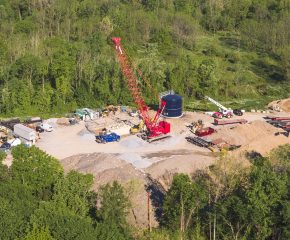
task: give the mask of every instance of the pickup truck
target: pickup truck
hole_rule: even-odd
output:
[[[53,131],[53,127],[49,124],[47,123],[43,123],[39,125],[38,128],[38,132],[44,132],[42,131],[51,132]]]
[[[120,140],[120,136],[115,133],[108,133],[110,134],[98,135],[94,136],[96,137],[96,142],[100,143],[115,142],[115,141],[119,142]]]

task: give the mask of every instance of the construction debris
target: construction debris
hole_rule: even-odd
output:
[[[59,125],[65,126],[69,126],[70,124],[69,119],[67,118],[60,118],[58,119],[57,119],[56,123]]]

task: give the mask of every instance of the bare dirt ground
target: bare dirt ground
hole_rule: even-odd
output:
[[[146,226],[148,222],[146,218],[147,214],[147,195],[146,190],[148,183],[148,177],[158,181],[162,189],[166,191],[170,185],[174,174],[179,173],[186,173],[190,174],[199,169],[203,169],[214,163],[216,156],[210,150],[198,147],[187,142],[185,138],[187,136],[192,135],[186,126],[192,122],[202,119],[206,127],[210,126],[216,129],[216,132],[208,138],[213,139],[222,138],[230,144],[242,145],[240,149],[234,151],[232,154],[236,157],[241,155],[243,151],[255,150],[265,155],[272,149],[281,144],[290,143],[290,137],[281,136],[274,136],[278,129],[265,122],[264,117],[268,115],[285,116],[290,115],[286,113],[265,114],[261,113],[246,113],[242,118],[247,119],[249,123],[244,125],[237,124],[222,126],[213,126],[213,117],[200,113],[186,112],[182,118],[168,120],[171,124],[171,137],[157,142],[149,143],[146,142],[136,136],[128,136],[122,137],[120,142],[116,142],[104,144],[99,144],[95,142],[95,137],[90,128],[95,129],[97,125],[107,126],[113,123],[112,117],[97,120],[94,122],[82,122],[73,126],[65,126],[56,124],[56,120],[50,120],[55,122],[53,132],[41,134],[41,138],[36,145],[41,149],[60,160],[66,172],[72,170],[93,174],[95,181],[93,189],[97,190],[102,185],[116,180],[124,184],[128,191],[133,205],[130,214],[130,221],[139,226]],[[131,120],[129,116],[119,115],[121,119]],[[155,220],[154,224],[158,224]],[[118,115],[113,118],[118,118]]]

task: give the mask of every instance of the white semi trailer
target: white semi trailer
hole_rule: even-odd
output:
[[[35,144],[36,138],[37,136],[36,131],[28,127],[27,127],[22,124],[18,124],[14,125],[14,135],[15,135],[20,138],[23,143],[28,145],[30,146],[34,144]]]

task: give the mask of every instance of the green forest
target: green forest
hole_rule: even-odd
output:
[[[186,106],[192,106],[205,95],[209,95],[219,100],[233,102],[244,106],[250,100],[253,104],[262,106],[271,99],[279,99],[290,95],[290,0],[284,0],[98,0],[0,0],[0,115],[5,116],[44,114],[59,114],[71,111],[78,107],[101,107],[108,104],[133,105],[131,97],[119,68],[111,41],[111,36],[120,36],[123,40],[123,44],[134,65],[138,67],[154,89],[161,91],[172,89],[184,97]],[[140,82],[146,101],[150,104],[156,104],[158,100],[147,85]]]
[[[156,216],[160,226],[151,230],[143,230],[129,225],[126,216],[132,208],[128,191],[120,184],[116,182],[102,186],[97,193],[91,190],[93,183],[93,176],[72,171],[66,174],[58,160],[48,155],[35,147],[27,148],[21,145],[13,149],[12,154],[14,159],[11,168],[0,163],[0,240],[69,240],[73,239],[78,240],[138,240],[213,240],[217,239],[240,240],[283,240],[290,239],[290,144],[274,149],[266,158],[254,152],[248,153],[248,158],[251,164],[246,167],[222,154],[215,164],[204,170],[200,170],[191,176],[183,174],[175,175],[170,188],[156,206]],[[2,153],[0,161],[6,156]]]

